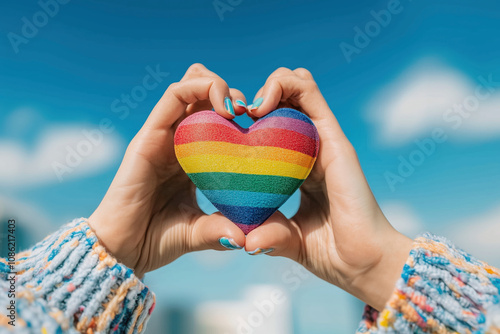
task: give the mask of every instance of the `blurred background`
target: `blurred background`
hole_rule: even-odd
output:
[[[500,267],[500,32],[500,3],[490,0],[312,1],[243,0],[155,1],[25,0],[1,2],[0,20],[0,243],[4,245],[7,219],[16,218],[19,248],[25,248],[75,217],[88,217],[99,203],[111,181],[127,145],[169,84],[179,80],[191,63],[201,62],[224,78],[230,86],[242,90],[250,102],[271,72],[280,66],[309,68],[347,135],[356,148],[368,180],[387,217],[400,230],[412,238],[426,230],[446,236],[476,256]],[[175,262],[146,276],[146,282],[157,295],[157,307],[148,327],[148,333],[353,333],[362,313],[362,303],[333,286],[323,282],[286,258],[251,257],[240,251],[217,253],[208,251],[184,256]],[[282,210],[290,216],[297,210],[298,194]],[[236,122],[248,127],[252,120],[241,116]],[[200,206],[209,211],[209,205],[200,198]],[[88,136],[99,130],[102,136]],[[103,132],[103,123],[112,127]],[[154,80],[143,83],[147,75]]]

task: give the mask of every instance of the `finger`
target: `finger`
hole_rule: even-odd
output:
[[[304,68],[298,68],[294,70],[293,71],[294,75],[295,74],[301,78],[307,80],[314,80],[313,76],[312,76],[311,72]]]
[[[181,80],[181,81],[185,81],[191,79],[203,77],[211,77],[221,79],[216,73],[211,71],[202,64],[200,63],[195,63],[190,66]],[[205,110],[216,109],[209,99],[204,101],[198,101],[188,107],[187,113],[188,115],[198,111]],[[236,106],[237,104],[235,98],[231,99],[231,93],[225,95],[224,103],[225,111],[234,116],[233,114],[237,114],[236,111]],[[240,104],[238,109],[241,109],[241,102]],[[230,105],[231,100],[234,104]],[[221,116],[228,117],[223,115]]]
[[[230,95],[233,102],[234,110],[236,115],[240,115],[244,114],[247,110],[246,99],[243,93],[237,89],[231,88],[230,91]]]
[[[297,226],[283,216],[280,212],[276,212],[265,222],[260,226],[249,233],[246,238],[245,247],[246,252],[251,255],[266,254],[274,256],[284,256],[296,261],[299,259],[300,249],[300,232]]]
[[[193,104],[191,104],[187,107],[186,112],[186,116],[188,116],[196,112],[207,110],[212,110],[213,108],[212,104],[210,100],[202,100],[204,101],[199,101]]]
[[[293,71],[287,68],[282,67],[273,72],[267,79],[265,84],[257,93],[254,100],[261,98],[265,100],[255,109],[255,103],[249,105],[249,108],[255,116],[261,117],[273,110],[281,103],[291,99],[291,103],[301,107],[306,114],[312,118],[317,118],[330,116],[334,117],[315,82],[311,73],[307,70],[303,68],[298,68]],[[306,107],[309,105],[321,108]]]
[[[261,94],[256,99],[249,109],[252,114],[257,117],[261,117],[278,108],[279,104],[287,101],[292,104],[296,101],[299,95],[305,87],[303,80],[293,74],[291,75],[270,77],[262,88]],[[285,87],[282,85],[286,83]]]
[[[209,99],[215,111],[222,116],[230,119],[234,117],[234,109],[230,99],[229,88],[224,80],[218,77],[200,77],[185,80],[172,84],[167,90],[152,111],[144,126],[149,129],[166,129],[172,126],[186,111],[187,106],[196,102]]]
[[[245,236],[241,229],[221,214],[217,212],[209,216],[205,215],[201,216],[193,225],[190,234],[189,251],[197,251],[209,249],[219,250],[242,249],[245,245]]]
[[[350,145],[333,113],[313,80],[306,80],[301,78],[292,71],[292,75],[278,76],[270,77],[262,89],[262,95],[264,99],[259,107],[251,111],[254,116],[261,117],[276,109],[282,101],[286,101],[295,106],[311,118],[320,133],[321,147],[325,144],[330,145],[333,143],[348,146]]]
[[[255,109],[259,107],[254,108],[254,104],[252,101],[252,104],[248,104],[247,107],[247,112],[248,116],[254,119],[254,121],[258,118],[252,113],[252,109]],[[253,100],[255,102],[258,98],[262,97],[263,88],[262,86],[256,94]]]
[[[268,84],[269,80],[277,77],[294,74],[290,69],[284,67],[280,67],[273,72],[267,79],[265,84],[257,93],[254,98],[253,103],[248,106],[249,114],[255,117],[261,117],[265,115],[265,114],[258,116],[254,113],[263,103],[265,99],[267,104],[268,104],[265,92],[265,88]],[[274,110],[278,104],[276,103],[273,109]]]
[[[219,77],[217,74],[211,71],[202,64],[200,63],[194,63],[189,67],[184,75],[181,80],[182,81],[194,78],[201,77],[209,76],[210,77]]]
[[[210,77],[219,78],[219,76],[215,73],[206,68],[203,64],[195,63],[190,66],[181,80],[181,81],[185,81],[190,79],[202,77]],[[209,99],[205,100],[199,101],[189,105],[186,110],[186,114],[189,115],[196,112],[204,110],[209,110],[213,109],[213,105]]]
[[[269,76],[267,80],[268,80],[271,78],[288,75],[292,74],[294,72],[290,69],[285,67],[279,67],[279,68],[272,72],[270,76]]]

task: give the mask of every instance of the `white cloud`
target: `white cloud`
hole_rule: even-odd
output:
[[[382,210],[391,224],[400,232],[412,238],[422,233],[427,231],[438,234],[448,238],[456,245],[479,259],[484,261],[494,266],[500,267],[500,204],[488,210],[457,221],[451,221],[442,226],[434,228],[431,232],[426,228],[419,217],[407,203],[401,202],[388,202],[381,204]]]
[[[479,259],[485,261],[494,266],[500,267],[500,203],[499,205],[479,215],[465,219],[452,225],[454,227],[449,229],[450,233],[449,238],[459,246]]]
[[[485,72],[482,79],[472,80],[459,71],[432,59],[424,59],[407,70],[388,85],[380,90],[369,103],[366,116],[368,121],[375,126],[376,135],[380,143],[387,146],[397,146],[406,144],[412,140],[429,136],[432,130],[438,127],[442,127],[452,140],[462,139],[473,140],[483,140],[500,136],[500,89],[494,86],[499,84],[498,79]],[[454,105],[463,106],[464,114],[459,113],[454,109]],[[482,84],[491,81],[486,88]],[[477,92],[478,88],[480,99],[476,98]],[[474,105],[475,101],[480,103]]]
[[[208,250],[201,252],[195,252],[190,255],[201,265],[206,268],[210,268],[210,270],[213,270],[221,268],[227,265],[231,262],[235,260],[237,256],[237,252],[223,252],[212,250]]]
[[[28,243],[33,244],[41,240],[48,235],[58,229],[59,226],[53,224],[43,209],[38,208],[32,204],[23,202],[18,200],[0,195],[0,217],[3,219],[16,219],[16,224],[18,231],[22,226],[24,233],[30,233],[24,235],[24,237]]]
[[[286,289],[279,285],[252,285],[245,288],[243,299],[223,301],[225,300],[214,300],[201,303],[195,308],[194,317],[195,328],[197,333],[242,333],[265,334],[269,333],[282,334],[287,334],[292,333],[292,313],[289,293]]]
[[[403,202],[387,202],[380,205],[384,214],[393,227],[401,233],[413,239],[425,231],[422,223],[417,215],[410,206]]]
[[[28,147],[20,140],[4,139],[0,140],[0,156],[2,160],[0,167],[0,185],[5,187],[18,188],[62,181],[72,178],[85,176],[99,172],[108,167],[119,159],[123,146],[122,139],[114,132],[104,134],[98,126],[78,125],[68,125],[52,126],[45,128],[37,138],[32,148]]]

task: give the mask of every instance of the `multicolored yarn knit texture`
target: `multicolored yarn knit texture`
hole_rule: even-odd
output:
[[[244,129],[233,121],[225,119],[213,111],[204,111],[193,114],[181,122],[175,134],[175,151],[179,163],[194,183],[219,211],[241,228],[245,235],[261,224],[275,212],[300,186],[310,173],[316,159],[319,148],[319,135],[312,121],[305,115],[293,109],[280,108],[257,120],[249,129]]]
[[[0,333],[7,329],[13,329],[15,333],[112,333],[138,333],[143,331],[155,304],[155,297],[143,283],[134,275],[132,270],[117,262],[100,244],[85,219],[80,218],[63,227],[57,232],[49,236],[29,250],[18,254],[15,269],[17,273],[16,292],[17,312],[16,327],[12,327],[7,324],[9,320],[0,311]],[[4,259],[0,259],[0,307],[3,311],[8,303],[5,277],[11,270]]]
[[[139,333],[145,330],[147,322],[155,304],[155,297],[133,272],[110,256],[100,244],[85,219],[77,219],[46,238],[28,251],[19,253],[16,263],[17,276],[16,289],[17,316],[15,328],[8,325],[9,319],[0,311],[0,333]],[[379,312],[367,306],[357,333],[362,334],[401,333],[405,334],[424,333],[500,334],[500,270],[474,258],[454,246],[447,239],[429,234],[416,239],[393,294],[383,311]],[[5,310],[9,302],[7,295],[9,287],[5,276],[11,271],[5,259],[0,259],[0,309]]]
[[[474,258],[462,250],[456,247],[448,239],[429,234],[425,234],[416,239],[412,250],[393,294],[383,311],[379,313],[371,307],[367,306],[357,333],[361,334],[390,333],[454,333],[477,334],[483,333],[500,334],[500,270]]]

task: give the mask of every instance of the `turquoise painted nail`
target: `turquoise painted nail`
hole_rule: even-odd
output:
[[[225,237],[221,237],[219,240],[219,243],[224,247],[231,250],[242,249],[243,247],[238,245],[234,240],[235,239]]]
[[[224,100],[224,105],[226,110],[230,115],[235,116],[234,110],[231,99],[228,97],[227,96]]]
[[[256,99],[253,104],[252,104],[250,109],[252,110],[256,109],[261,105],[263,101],[263,97],[259,97],[261,98]]]
[[[249,252],[247,250],[247,254],[252,255],[267,254],[275,250],[273,249],[275,248],[258,248],[253,251]]]
[[[247,107],[244,101],[238,99],[238,100],[235,101],[235,104],[242,107],[246,108]]]

